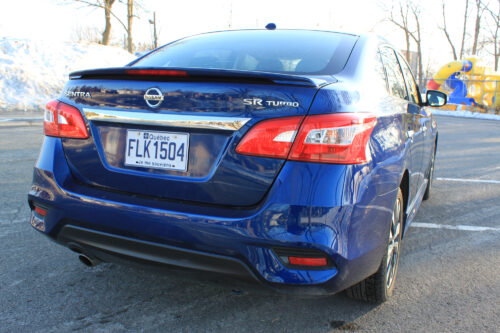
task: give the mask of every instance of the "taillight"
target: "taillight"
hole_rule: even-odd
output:
[[[277,118],[260,122],[251,129],[240,142],[236,148],[236,152],[247,155],[281,158],[286,158],[290,160],[342,164],[357,164],[367,162],[366,150],[370,136],[376,123],[376,117],[370,114],[362,113],[340,113],[336,114],[315,115],[302,117]],[[297,130],[303,118],[302,126]]]
[[[237,146],[236,152],[242,154],[247,155],[278,158],[286,158],[289,152],[301,121],[305,117],[301,116],[297,116],[293,117],[277,118],[274,119],[266,120],[256,124],[244,137]]]
[[[67,138],[73,138],[84,139],[88,138],[88,132],[83,118],[80,112],[77,108],[56,100],[53,100],[47,103],[44,118],[44,134],[48,136]]]
[[[345,164],[357,164],[367,162],[366,150],[370,136],[376,123],[376,117],[369,114],[345,113],[338,114],[316,115],[306,117],[297,136],[296,140],[289,157],[290,160]]]

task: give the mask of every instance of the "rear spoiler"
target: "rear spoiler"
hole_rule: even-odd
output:
[[[327,83],[335,81],[331,76],[329,81],[323,78],[312,78],[305,76],[265,72],[212,69],[182,68],[123,67],[107,68],[76,71],[69,74],[69,80],[84,79],[104,79],[127,80],[156,81],[206,81],[260,83],[319,87]]]

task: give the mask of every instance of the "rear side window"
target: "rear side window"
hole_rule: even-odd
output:
[[[377,54],[375,68],[376,75],[379,86],[383,88],[383,90],[388,91],[388,85],[386,73],[383,62],[382,61],[382,56],[380,51],[378,51]]]
[[[413,75],[407,63],[402,57],[401,55],[398,55],[399,62],[403,71],[405,79],[410,97],[410,101],[416,104],[420,104],[420,101],[418,89]]]
[[[405,99],[407,99],[408,96],[403,75],[394,51],[390,48],[386,47],[382,47],[381,51],[383,62],[386,70],[388,83],[389,87],[389,91],[391,95]]]
[[[246,30],[204,34],[180,40],[167,45],[132,64],[132,66],[151,67],[169,67],[217,69],[272,72],[296,74],[330,75],[340,72],[344,67],[358,37],[347,34],[316,31],[282,30],[277,31]]]

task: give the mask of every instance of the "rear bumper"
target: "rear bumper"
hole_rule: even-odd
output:
[[[98,258],[107,261],[127,260],[172,265],[218,272],[256,280],[275,288],[302,294],[326,294],[338,292],[374,273],[378,267],[386,244],[388,226],[394,191],[384,191],[380,186],[391,183],[383,180],[380,185],[367,183],[373,178],[362,176],[360,171],[348,166],[295,163],[287,162],[265,200],[257,207],[242,209],[197,206],[156,200],[101,190],[75,183],[69,171],[59,139],[46,138],[34,172],[33,184],[28,197],[30,205],[40,205],[48,211],[44,219],[44,234],[66,246],[76,244]],[[292,269],[284,266],[272,249],[277,247],[300,249],[313,249],[325,253],[333,262],[334,266],[321,270]],[[345,185],[345,178],[357,180]]]
[[[244,263],[234,258],[185,249],[177,247],[134,239],[88,229],[67,224],[62,228],[57,237],[57,242],[69,247],[74,246],[85,253],[102,260],[111,262],[132,261],[136,261],[142,263],[163,264],[192,269],[208,271],[231,275],[237,277],[250,280],[257,281],[253,274]]]

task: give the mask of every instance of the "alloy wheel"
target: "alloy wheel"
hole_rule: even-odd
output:
[[[401,239],[400,235],[401,231],[401,201],[399,197],[396,202],[392,217],[390,230],[389,235],[389,242],[387,250],[387,258],[386,285],[386,289],[389,290],[392,286],[396,276],[400,250],[400,243]]]

